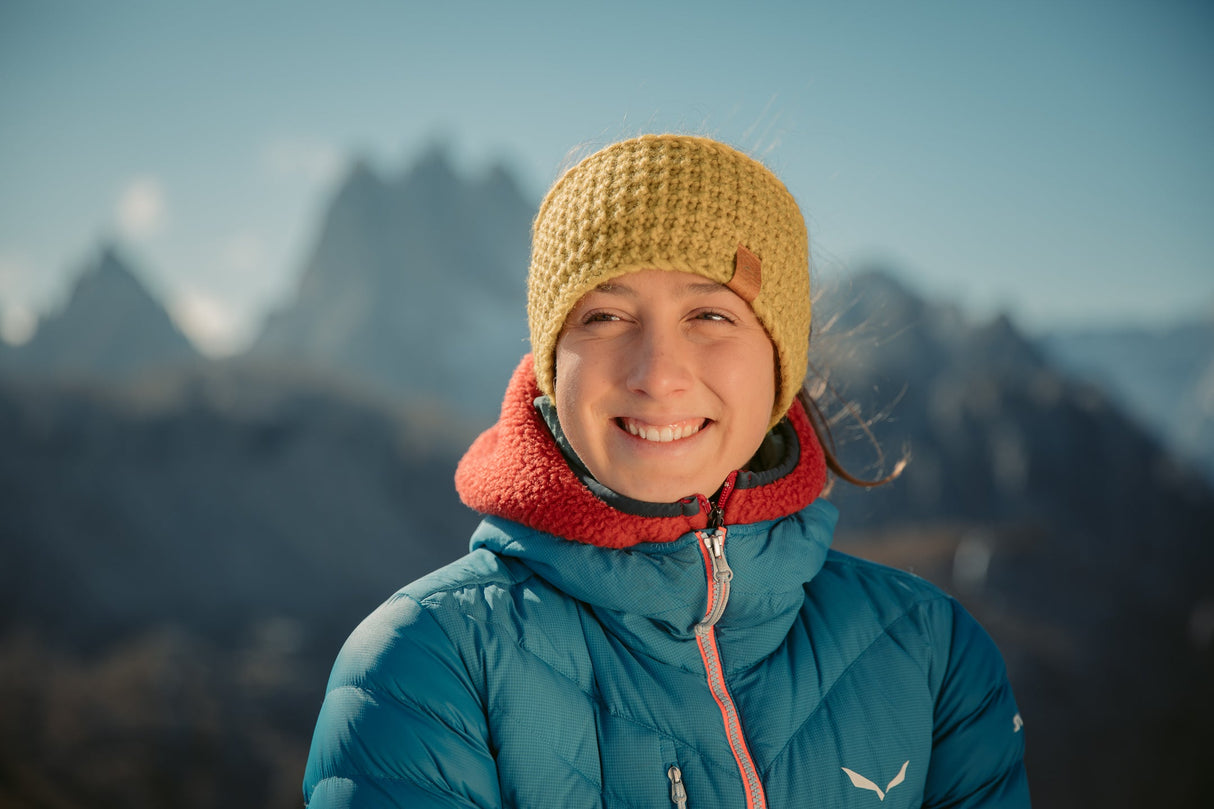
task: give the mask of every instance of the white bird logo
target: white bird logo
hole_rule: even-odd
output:
[[[840,768],[848,775],[854,787],[874,791],[882,803],[889,791],[904,781],[909,763],[908,759],[902,766],[898,774],[889,782],[884,791],[869,779],[846,767]]]

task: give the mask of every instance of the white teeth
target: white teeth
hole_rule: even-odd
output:
[[[694,435],[702,428],[702,423],[689,422],[661,427],[651,427],[642,425],[630,419],[622,419],[623,426],[633,435],[648,441],[660,443],[667,443]]]

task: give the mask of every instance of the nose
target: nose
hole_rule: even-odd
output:
[[[693,366],[692,347],[677,328],[647,325],[641,331],[634,345],[634,350],[626,381],[630,390],[657,398],[662,398],[687,390],[693,379]]]

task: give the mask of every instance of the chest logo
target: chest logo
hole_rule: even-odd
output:
[[[846,767],[841,768],[849,777],[854,787],[875,792],[879,800],[883,802],[887,794],[895,787],[904,781],[909,763],[909,759],[902,766],[898,774],[885,787],[884,791],[869,779]]]

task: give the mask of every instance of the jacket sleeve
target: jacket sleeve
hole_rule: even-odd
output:
[[[490,750],[483,700],[460,654],[429,610],[410,597],[399,593],[370,615],[350,636],[335,662],[313,737],[304,780],[304,803],[312,809],[404,807],[497,807],[501,805],[496,766]]]
[[[932,755],[925,791],[924,809],[1022,809],[1031,806],[1024,763],[1024,729],[1001,655],[990,636],[955,600],[947,599],[952,615],[948,653],[936,700]]]

